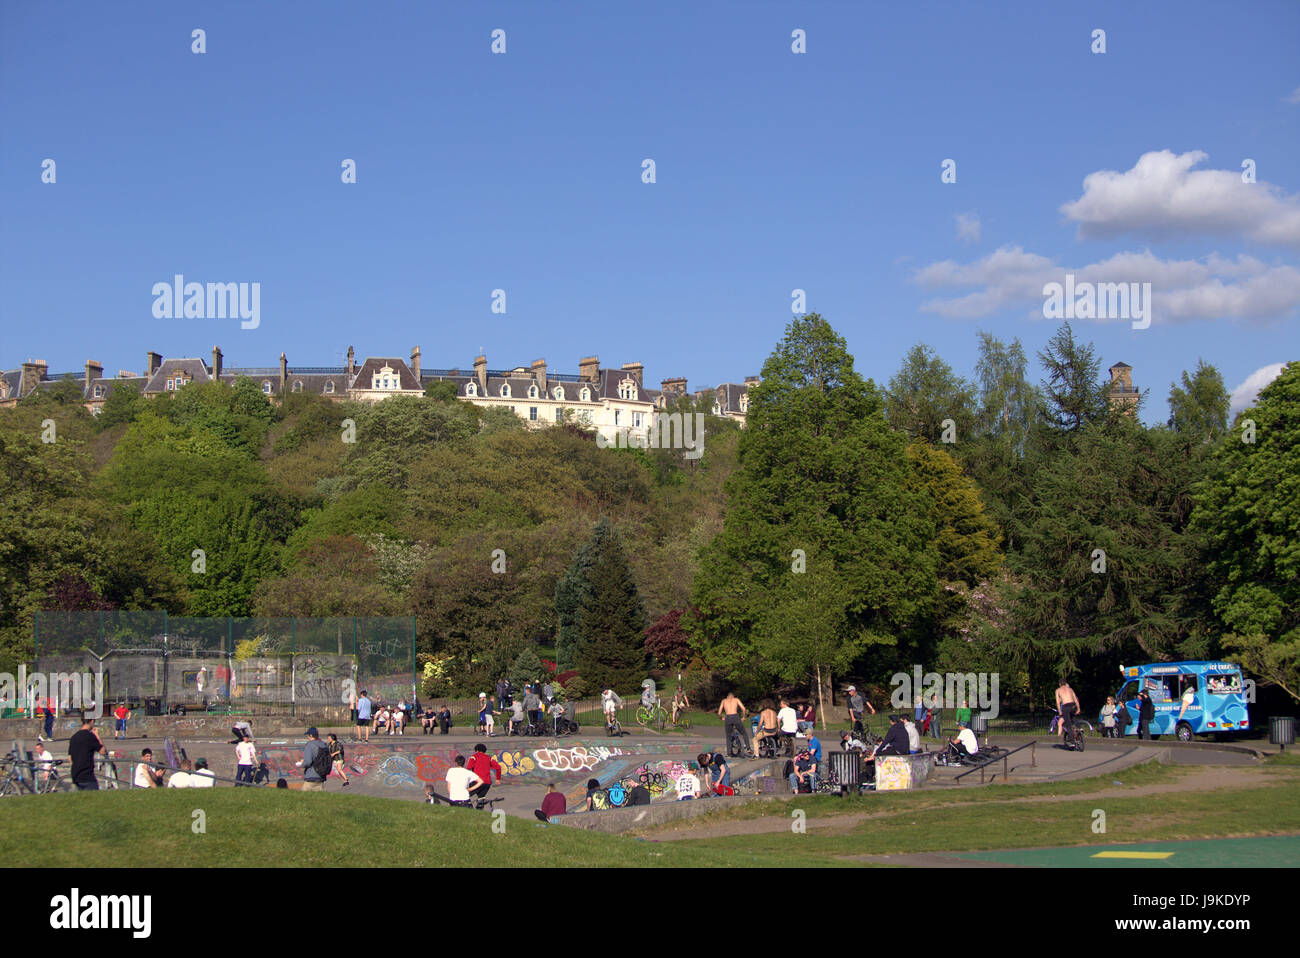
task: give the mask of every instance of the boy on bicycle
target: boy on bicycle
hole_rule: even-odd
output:
[[[615,713],[617,708],[621,708],[623,704],[621,698],[610,688],[603,690],[601,695],[602,703],[607,729],[613,728],[616,722]]]
[[[671,701],[671,720],[674,727],[678,725],[678,717],[681,712],[688,708],[690,704],[688,699],[681,686],[678,686]]]

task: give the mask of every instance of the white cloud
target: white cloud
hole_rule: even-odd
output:
[[[1254,405],[1260,391],[1277,377],[1285,367],[1286,363],[1278,363],[1261,367],[1252,373],[1240,384],[1232,390],[1230,412],[1234,416],[1239,412]]]
[[[933,289],[975,288],[965,294],[931,299],[921,304],[922,311],[959,319],[982,318],[1006,307],[1026,307],[1040,317],[1046,283],[1063,283],[1066,272],[1074,274],[1076,283],[1152,283],[1153,323],[1229,318],[1260,322],[1291,316],[1300,305],[1300,269],[1289,265],[1269,265],[1245,254],[1229,259],[1214,253],[1202,260],[1163,260],[1147,250],[1119,253],[1096,263],[1067,267],[1016,246],[1005,246],[967,265],[948,260],[926,265],[913,274],[914,283]]]
[[[1168,150],[1144,153],[1130,171],[1101,170],[1084,177],[1082,196],[1060,207],[1067,218],[1080,224],[1080,237],[1101,237],[1131,234],[1159,237],[1196,233],[1239,237],[1259,242],[1300,245],[1300,197],[1285,195],[1280,188],[1265,182],[1243,183],[1240,170],[1193,170],[1209,156],[1200,150],[1177,155]]]
[[[981,222],[977,212],[956,214],[956,226],[957,238],[963,242],[970,243],[978,243],[981,238]]]
[[[1292,104],[1300,104],[1300,87],[1297,87],[1290,95],[1285,98],[1285,101]]]

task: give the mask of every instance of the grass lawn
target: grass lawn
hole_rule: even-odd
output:
[[[556,826],[542,828],[536,822],[506,817],[504,834],[493,833],[490,814],[366,796],[219,788],[196,794],[193,790],[117,791],[0,799],[0,860],[6,867],[117,867],[168,866],[201,867],[351,866],[381,864],[386,867],[480,867],[484,865],[604,867],[806,865],[826,865],[814,855],[756,855],[741,849],[721,854],[684,843],[659,843]],[[206,813],[206,833],[196,835],[192,829],[195,808]]]

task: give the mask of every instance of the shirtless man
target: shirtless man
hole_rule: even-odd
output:
[[[724,744],[730,744],[733,729],[737,731],[740,735],[742,743],[752,751],[753,747],[745,728],[745,720],[747,712],[744,704],[733,692],[729,692],[719,705],[717,714],[724,718]]]
[[[757,756],[763,739],[771,737],[775,738],[779,736],[778,716],[776,710],[772,708],[771,703],[765,701],[759,716],[759,726],[755,733],[753,747]]]
[[[1062,718],[1059,724],[1058,736],[1063,743],[1067,727],[1072,731],[1074,717],[1079,711],[1079,702],[1077,696],[1066,680],[1062,678],[1055,694],[1056,706]]]

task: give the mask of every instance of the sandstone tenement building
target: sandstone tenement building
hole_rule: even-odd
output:
[[[214,346],[210,358],[165,358],[150,350],[143,372],[119,370],[116,376],[105,377],[101,363],[87,360],[81,373],[49,374],[45,360],[30,360],[0,375],[0,407],[11,406],[35,392],[72,380],[80,388],[85,406],[95,415],[114,389],[134,389],[147,397],[177,390],[192,382],[232,382],[241,377],[251,378],[273,402],[289,392],[311,392],[330,398],[376,402],[395,395],[421,396],[432,382],[450,382],[458,398],[482,406],[504,406],[532,425],[561,422],[567,413],[612,441],[619,435],[647,438],[657,412],[688,393],[686,378],[662,379],[659,389],[645,387],[641,362],[624,363],[620,368],[602,368],[596,356],[581,358],[577,374],[549,372],[545,359],[508,369],[488,369],[486,356],[478,356],[470,369],[424,369],[418,345],[408,357],[369,357],[358,363],[353,347],[348,348],[346,365],[335,367],[292,367],[282,352],[278,367],[233,367],[224,365],[222,350]],[[749,388],[760,381],[755,375],[739,383],[726,383],[691,394],[699,408],[712,408],[713,414],[745,423]]]

